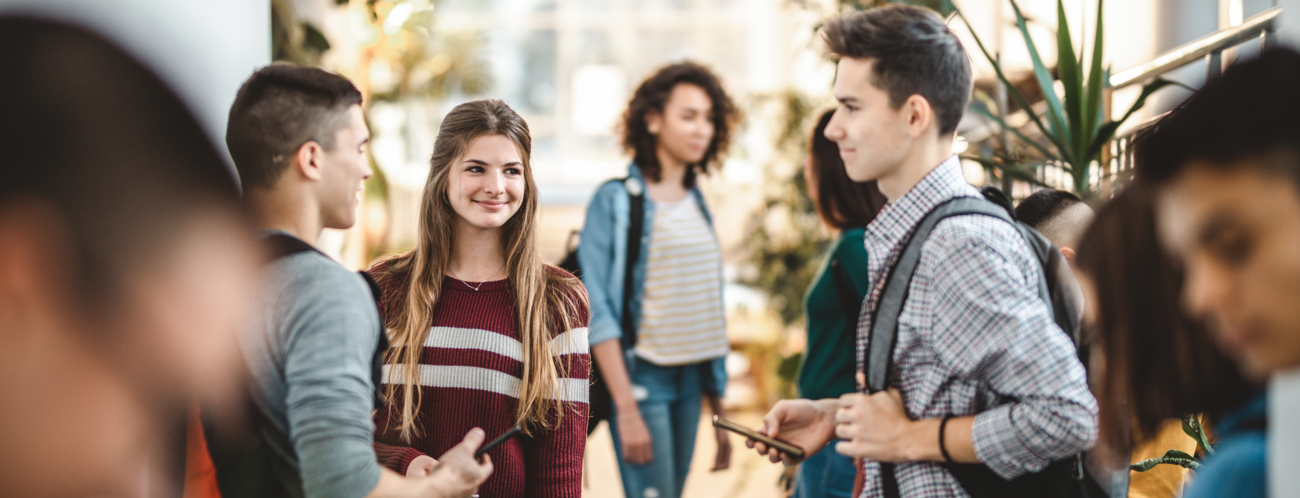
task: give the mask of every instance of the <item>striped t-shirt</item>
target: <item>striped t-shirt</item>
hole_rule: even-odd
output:
[[[421,432],[409,442],[399,439],[402,401],[400,392],[376,414],[375,449],[380,463],[404,476],[411,459],[423,454],[436,458],[460,442],[468,431],[479,426],[490,440],[514,426],[525,360],[509,280],[483,282],[477,291],[450,277],[443,277],[442,290],[424,346],[417,379],[422,396],[417,417]],[[530,437],[515,437],[488,452],[496,469],[479,489],[481,497],[581,498],[582,465],[588,417],[588,312],[583,297],[573,296],[581,307],[570,318],[571,330],[554,330],[551,344],[567,370],[552,397],[565,401],[563,421]],[[387,262],[369,270],[381,288],[383,316],[392,321],[406,304],[408,276],[390,271]],[[383,366],[383,384],[402,383],[404,366]],[[548,267],[549,272],[563,271]]]
[[[648,248],[642,307],[636,350],[638,356],[656,365],[671,366],[695,363],[724,356],[729,352],[721,296],[721,252],[717,239],[693,196],[688,195],[684,200],[672,203],[656,203]]]

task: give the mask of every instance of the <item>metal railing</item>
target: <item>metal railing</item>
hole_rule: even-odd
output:
[[[1112,75],[1103,94],[1103,113],[1111,117],[1112,93],[1116,90],[1145,83],[1157,77],[1203,59],[1207,67],[1207,82],[1221,75],[1224,63],[1223,53],[1252,39],[1259,39],[1261,50],[1274,46],[1277,41],[1276,31],[1283,7],[1277,6],[1244,20],[1239,26],[1227,28],[1197,39],[1162,54],[1151,61]],[[1108,146],[1103,149],[1101,183],[1103,195],[1110,190],[1110,183],[1114,178],[1128,176],[1133,166],[1131,144],[1136,133],[1162,118],[1162,114],[1136,124],[1122,128]]]

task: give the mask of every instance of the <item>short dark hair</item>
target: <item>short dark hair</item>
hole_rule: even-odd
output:
[[[234,178],[217,148],[184,104],[154,73],[114,44],[83,29],[51,21],[19,17],[0,17],[0,64],[8,73],[0,80],[0,95],[10,95],[0,116],[0,147],[8,155],[0,164],[0,210],[28,199],[47,204],[61,217],[70,239],[68,272],[82,301],[108,305],[128,276],[156,263],[172,246],[173,238],[202,214],[222,211],[237,214],[238,194]]]
[[[934,108],[939,135],[955,132],[972,92],[972,73],[969,58],[960,41],[936,12],[924,8],[899,4],[885,6],[835,17],[826,22],[823,36],[830,52],[837,58],[871,59],[873,63],[871,84],[887,92],[895,110],[912,95],[921,95]]]
[[[1300,54],[1289,48],[1266,49],[1258,58],[1234,65],[1154,125],[1139,133],[1134,144],[1136,175],[1158,184],[1175,178],[1189,162],[1200,160],[1213,167],[1228,168],[1245,159],[1265,158],[1281,152],[1292,154],[1290,160],[1260,162],[1267,167],[1300,183],[1300,161],[1294,158],[1300,151],[1300,74]]]
[[[1183,275],[1180,265],[1164,254],[1156,238],[1152,188],[1136,180],[1100,209],[1078,245],[1075,266],[1095,284],[1095,296],[1096,322],[1089,327],[1089,337],[1099,342],[1106,357],[1106,367],[1097,386],[1103,440],[1115,445],[1127,445],[1127,424],[1135,418],[1139,436],[1152,437],[1161,421],[1193,413],[1204,413],[1216,419],[1251,398],[1255,390],[1230,359],[1221,352],[1202,325],[1182,311],[1179,301]]]
[[[852,180],[848,176],[837,145],[825,136],[825,131],[834,113],[833,109],[822,114],[810,137],[809,152],[815,179],[808,187],[817,191],[816,210],[824,223],[839,230],[864,227],[872,221],[888,200],[879,190],[875,180],[859,183]]]
[[[1083,201],[1078,196],[1070,192],[1054,189],[1041,189],[1022,200],[1015,208],[1015,215],[1018,220],[1040,230],[1045,223],[1061,213],[1066,209]]]
[[[244,190],[271,187],[289,165],[294,155],[305,143],[315,141],[326,150],[333,150],[336,132],[347,125],[346,114],[350,106],[362,104],[362,95],[352,83],[341,76],[320,69],[278,62],[259,69],[241,87],[231,108],[226,133],[226,141]]]
[[[713,105],[711,118],[714,126],[714,135],[701,161],[697,164],[690,165],[684,181],[688,187],[693,185],[697,173],[707,174],[711,166],[718,168],[717,164],[729,145],[731,137],[731,129],[739,115],[738,110],[724,90],[720,81],[707,67],[691,62],[683,62],[663,67],[640,84],[634,93],[622,118],[622,146],[633,154],[635,162],[649,180],[659,181],[661,170],[656,152],[657,146],[655,135],[651,134],[646,123],[646,117],[652,110],[662,114],[673,91],[678,85],[689,84],[697,86],[704,90]]]

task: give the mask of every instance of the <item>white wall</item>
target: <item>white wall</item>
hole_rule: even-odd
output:
[[[258,67],[269,63],[271,54],[270,25],[270,0],[0,0],[0,15],[20,13],[64,20],[90,28],[116,41],[160,74],[188,104],[221,150],[225,151],[224,136],[227,114],[240,84]]]

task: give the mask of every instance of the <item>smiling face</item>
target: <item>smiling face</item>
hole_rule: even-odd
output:
[[[657,149],[660,156],[667,155],[682,164],[697,164],[703,159],[714,136],[715,128],[712,119],[713,104],[705,90],[695,84],[684,83],[675,85],[662,113],[650,112],[646,118],[647,128],[651,134],[655,136]]]
[[[476,137],[467,144],[465,153],[451,163],[448,181],[448,200],[458,216],[457,222],[460,228],[471,228],[481,230],[498,230],[521,208],[526,192],[525,166],[518,146],[509,137],[494,134]]]
[[[1221,347],[1242,364],[1243,369],[1257,376],[1300,365],[1300,308],[1294,304],[1300,288],[1300,191],[1293,180],[1270,172],[1259,161],[1294,160],[1277,158],[1244,160],[1228,168],[1192,162],[1159,193],[1157,215],[1161,242],[1186,263],[1186,281],[1182,295],[1184,304],[1194,315],[1207,320]]]
[[[354,225],[363,182],[373,174],[364,151],[370,136],[360,105],[353,105],[347,110],[346,125],[337,130],[333,150],[323,150],[319,157],[321,171],[320,196],[322,224],[327,228],[345,229]]]
[[[860,59],[845,57],[838,62],[838,71],[833,90],[839,104],[825,132],[827,138],[837,143],[849,177],[856,182],[882,179],[896,173],[905,160],[914,137],[910,132],[908,106],[893,107],[886,91],[871,84],[873,62],[869,59]]]

